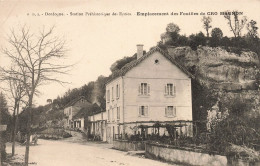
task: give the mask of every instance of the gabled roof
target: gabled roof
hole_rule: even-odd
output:
[[[80,110],[77,114],[73,116],[73,119],[83,118],[87,116],[88,116],[102,112],[102,108],[100,107],[95,103],[93,104],[90,103],[88,104],[82,108]]]
[[[64,108],[71,106],[72,106],[78,101],[82,99],[85,99],[86,100],[84,96],[81,96],[72,100],[63,107]],[[91,103],[89,101],[86,102]]]
[[[159,52],[169,60],[176,66],[180,69],[191,78],[194,79],[195,77],[187,70],[181,65],[173,58],[167,53],[157,46],[153,48],[148,52],[144,55],[138,59],[136,60],[134,60],[128,63],[119,70],[113,72],[110,77],[112,78],[110,79],[109,79],[107,83],[108,83],[115,79],[116,78],[121,77],[119,76],[124,76],[126,73],[139,64],[148,57],[152,54],[157,51]]]

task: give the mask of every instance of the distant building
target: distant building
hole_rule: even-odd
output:
[[[81,96],[73,100],[67,104],[64,108],[64,112],[66,120],[65,126],[63,127],[68,128],[76,128],[80,126],[80,127],[85,125],[81,123],[85,123],[81,120],[75,121],[75,119],[73,117],[79,113],[84,107],[88,107],[92,104],[85,99],[85,98]]]
[[[105,110],[102,110],[98,112],[94,112],[88,116],[88,128],[89,126],[88,132],[89,136],[93,136],[93,139],[96,140],[107,141],[106,139],[106,135],[107,119],[107,115]]]

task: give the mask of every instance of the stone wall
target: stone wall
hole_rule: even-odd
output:
[[[146,143],[145,148],[145,153],[148,158],[152,158],[159,159],[170,162],[178,164],[179,163],[190,165],[199,165],[222,166],[226,166],[228,165],[228,161],[226,156],[214,155],[210,155],[206,153],[202,153],[198,152],[184,150],[178,149],[174,149],[171,147],[163,145],[158,145],[154,144]]]
[[[134,151],[145,150],[145,142],[133,141],[129,142],[131,141],[119,140],[115,140],[117,141],[113,141],[113,148],[118,150],[127,151]]]

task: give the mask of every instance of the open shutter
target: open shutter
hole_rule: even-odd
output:
[[[147,94],[150,95],[150,84],[147,84]]]
[[[174,105],[173,110],[173,116],[176,116],[176,107]]]
[[[141,106],[139,106],[139,115],[138,116],[140,117],[142,113]]]
[[[145,106],[145,116],[148,116],[148,106]]]
[[[167,107],[165,107],[165,116],[169,116],[167,114]]]
[[[120,85],[118,85],[118,98],[120,98]]]
[[[176,96],[176,87],[174,83],[173,88],[173,96]]]
[[[141,95],[141,85],[139,83],[138,90],[138,94]]]
[[[167,95],[167,84],[165,84],[164,87],[164,94]]]

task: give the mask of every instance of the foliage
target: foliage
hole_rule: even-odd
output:
[[[205,35],[201,32],[200,33],[193,35],[195,34],[190,35],[189,38],[189,45],[193,50],[197,50],[197,47],[200,45],[205,46],[206,44],[206,39]]]
[[[232,14],[228,14],[231,13],[230,11],[226,11],[227,14],[224,15],[224,17],[228,22],[228,24],[231,32],[232,31],[233,33],[235,38],[241,36],[241,32],[245,25],[246,25],[247,19],[245,16],[240,19],[239,16],[239,15],[238,11],[233,11],[232,10]]]
[[[217,100],[217,96],[215,92],[209,88],[203,86],[198,82],[195,80],[193,80],[192,83],[192,97],[193,115],[193,120],[196,121],[203,121],[207,120],[207,111],[211,109],[214,104],[215,104]],[[205,124],[201,123],[198,123],[198,130],[201,131],[205,131],[206,129],[206,128]]]
[[[6,125],[10,124],[11,116],[9,112],[8,113],[8,108],[7,101],[4,94],[1,92],[0,93],[0,124],[6,124]]]
[[[257,33],[258,27],[255,25],[257,24],[256,21],[252,20],[247,24],[247,29],[248,31],[247,35],[251,38],[257,38],[258,36],[258,31]]]
[[[119,70],[126,64],[134,60],[136,60],[137,56],[137,54],[133,54],[135,55],[129,57],[125,57],[121,59],[116,61],[116,62],[112,64],[110,68],[111,72],[113,72],[117,70]],[[145,51],[144,54],[146,53]]]
[[[169,23],[166,28],[166,32],[169,33],[174,33],[179,34],[180,30],[179,26],[177,24],[173,23]]]
[[[209,17],[203,16],[202,20],[204,29],[205,29],[207,33],[207,37],[209,37],[209,29],[213,27],[211,26],[212,18],[208,16]]]
[[[219,28],[216,28],[212,29],[211,33],[211,37],[209,43],[210,46],[215,47],[219,45],[220,45],[221,40],[223,36],[223,33],[221,29]]]
[[[248,104],[251,102],[249,100],[247,101],[241,99],[241,98],[237,97],[237,98],[230,99],[226,100],[226,99],[221,100],[220,111],[228,110],[229,116],[216,124],[212,133],[211,133],[208,146],[211,151],[216,151],[220,153],[226,152],[225,153],[229,152],[230,145],[232,144],[242,146],[246,146],[250,148],[254,148],[254,144],[258,141],[257,139],[260,135],[260,124],[259,126],[260,115],[258,114],[252,117],[245,115],[252,109],[252,105]]]

